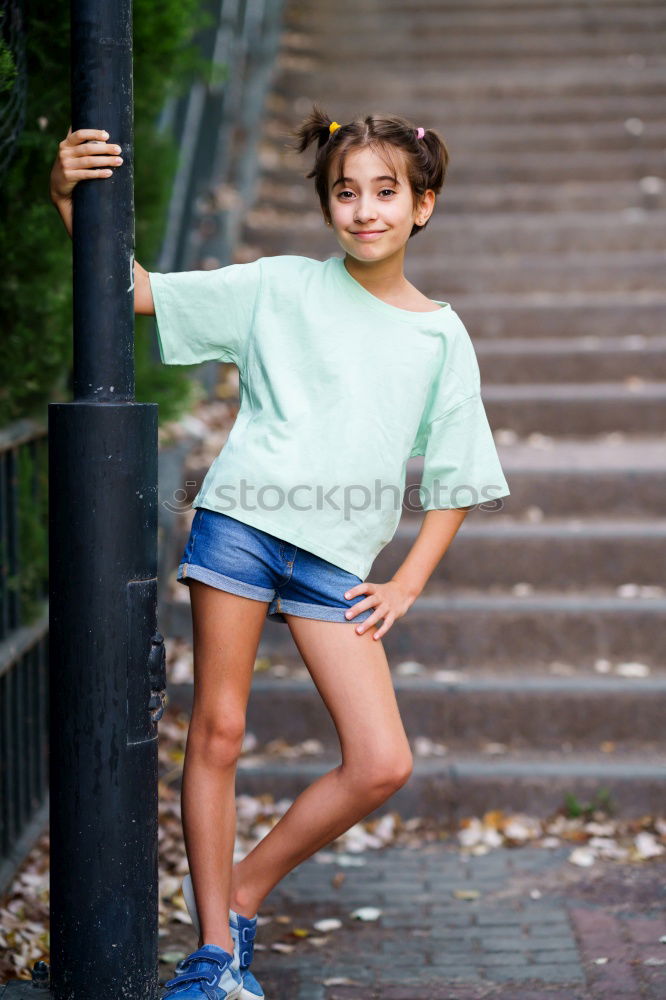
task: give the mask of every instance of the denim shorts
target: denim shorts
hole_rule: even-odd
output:
[[[267,617],[272,620],[287,623],[283,613],[320,620],[346,622],[355,625],[371,615],[375,608],[368,608],[350,620],[345,618],[345,611],[368,595],[361,594],[348,601],[343,596],[348,589],[361,582],[361,578],[306,550],[226,514],[198,506],[192,522],[190,532],[177,572],[177,580],[186,585],[190,579],[196,579],[219,589],[261,601],[268,601]]]

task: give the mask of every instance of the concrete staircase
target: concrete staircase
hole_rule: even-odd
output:
[[[323,258],[342,252],[323,225],[313,189],[302,179],[311,162],[285,149],[286,133],[316,99],[341,123],[362,110],[400,113],[442,134],[452,155],[446,183],[429,228],[410,243],[405,273],[425,294],[451,302],[473,337],[481,369],[483,398],[512,494],[499,512],[472,511],[418,602],[384,639],[406,728],[417,752],[414,776],[385,808],[454,819],[489,808],[556,809],[569,792],[586,801],[606,789],[621,810],[660,812],[666,800],[665,516],[666,478],[666,199],[665,10],[658,2],[507,0],[313,0],[287,4],[278,68],[260,144],[261,173],[256,200],[243,229],[242,259],[282,252]],[[237,791],[291,796],[340,760],[333,727],[314,685],[300,673],[286,677],[256,674],[246,726],[260,741],[321,739],[325,755],[295,760],[253,757],[238,771]],[[397,536],[375,562],[368,579],[387,579],[406,555],[423,515],[406,509]],[[265,626],[260,653],[292,668],[301,663],[286,625]],[[189,606],[172,605],[170,632],[189,630]],[[421,755],[422,737],[447,745],[447,753]],[[191,690],[173,686],[170,700],[188,706]],[[422,458],[409,463],[408,483],[419,483]]]

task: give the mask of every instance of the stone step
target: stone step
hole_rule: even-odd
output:
[[[528,525],[545,517],[597,518],[600,509],[609,518],[658,518],[663,516],[666,491],[666,449],[661,438],[624,438],[620,435],[598,439],[552,438],[536,435],[508,442],[504,432],[497,432],[497,445],[502,467],[510,484],[511,494],[502,508],[492,511],[495,524],[499,518],[509,517],[514,521],[523,518]],[[408,458],[402,517],[422,517],[422,509],[414,492],[422,481],[423,457]],[[199,491],[209,467],[205,465],[187,468],[187,494],[190,503]],[[186,543],[189,527],[183,524],[181,530],[175,529],[176,546],[179,555]],[[477,516],[472,511],[466,521],[469,526]],[[167,498],[160,478],[160,496]]]
[[[448,295],[467,293],[483,288],[485,293],[522,291],[532,289],[563,292],[570,291],[602,291],[610,287],[623,291],[659,290],[663,288],[663,277],[666,272],[666,251],[640,251],[608,253],[602,252],[572,252],[534,255],[523,253],[500,255],[465,255],[444,249],[435,257],[420,254],[415,243],[410,262],[409,276],[418,287],[434,287],[438,293],[435,298],[449,302]]]
[[[501,4],[487,8],[474,3],[458,7],[449,3],[433,5],[396,4],[392,8],[385,5],[369,7],[361,3],[354,6],[354,26],[357,33],[345,36],[345,53],[368,53],[366,31],[381,26],[381,34],[374,35],[372,47],[401,40],[403,44],[413,43],[412,55],[418,58],[419,50],[415,44],[421,34],[424,44],[441,34],[443,44],[449,36],[461,42],[487,36],[501,44],[506,34],[518,52],[529,51],[542,37],[575,44],[612,38],[620,31],[625,37],[625,52],[627,47],[627,36],[633,40],[637,34],[647,38],[647,32],[655,33],[666,26],[664,10],[659,4],[635,5],[625,1],[609,10],[604,4],[525,5]],[[328,52],[320,39],[334,26],[345,22],[345,9],[322,6],[293,5],[287,8],[282,44],[297,49],[319,45],[322,53]],[[561,58],[567,58],[572,50],[568,47],[561,50]],[[529,44],[522,49],[517,45],[525,36]],[[391,11],[390,19],[385,16],[386,9]],[[365,37],[365,48],[360,47]]]
[[[541,815],[552,813],[564,806],[567,796],[573,796],[584,804],[604,794],[608,794],[618,811],[633,815],[661,813],[666,792],[666,754],[623,754],[616,759],[602,753],[570,754],[554,751],[549,754],[517,753],[502,757],[466,754],[415,758],[413,772],[406,784],[366,818],[374,819],[394,809],[403,817],[415,816],[432,817],[445,822],[457,823],[463,818],[493,810],[517,811]],[[236,795],[271,794],[276,801],[283,797],[293,799],[316,779],[341,764],[339,756],[311,760],[275,759],[239,764],[236,776]]]
[[[550,589],[515,593],[488,590],[472,592],[456,587],[446,591],[423,593],[409,610],[381,639],[391,663],[417,659],[425,665],[492,673],[514,673],[524,665],[525,674],[550,673],[554,662],[576,671],[591,672],[600,658],[614,663],[638,661],[657,671],[664,668],[664,617],[666,613],[666,598],[660,597],[623,596],[599,591],[560,592]],[[287,664],[302,663],[287,624],[267,620],[261,637],[259,654]],[[192,640],[190,603],[165,600],[160,602],[159,625],[165,635]],[[371,572],[367,579],[377,579]]]
[[[543,67],[566,65],[575,69],[583,65],[605,71],[610,63],[622,66],[627,58],[628,43],[645,57],[657,58],[663,51],[664,18],[651,32],[645,23],[618,24],[598,35],[588,35],[576,29],[547,34],[547,29],[540,26],[531,30],[522,30],[519,40],[512,34],[492,34],[490,30],[474,33],[463,29],[455,31],[443,24],[419,25],[420,37],[410,37],[405,33],[401,35],[399,24],[393,25],[391,31],[378,34],[371,47],[367,46],[367,36],[361,33],[346,40],[345,59],[363,62],[363,66],[373,73],[390,59],[397,69],[409,69],[418,59],[433,66],[445,59],[449,71],[492,66],[504,70],[518,59],[523,69],[531,68],[535,74]],[[331,54],[324,41],[313,46],[310,36],[299,31],[289,31],[283,37],[279,52],[282,63],[288,66],[291,59],[306,58],[331,71]]]
[[[491,33],[490,29],[474,33],[465,29],[454,30],[443,24],[419,25],[419,38],[400,33],[399,23],[376,35],[372,45],[368,46],[366,33],[348,37],[345,46],[345,59],[363,63],[363,68],[373,74],[384,67],[389,59],[401,71],[408,72],[417,59],[434,68],[445,61],[448,72],[484,69],[490,67],[508,72],[519,59],[521,69],[530,70],[536,75],[540,70],[566,66],[574,70],[595,68],[602,74],[613,64],[624,70],[628,61],[628,44],[640,52],[642,58],[657,61],[663,50],[664,17],[650,30],[647,23],[619,24],[596,35],[573,29],[548,33],[547,28],[535,25],[533,30],[522,30],[519,39],[510,33]],[[320,40],[314,44],[309,36],[299,31],[290,31],[283,36],[279,57],[282,65],[290,66],[292,60],[304,59],[331,73],[333,69],[330,47]]]
[[[666,675],[631,680],[615,677],[534,677],[517,674],[500,677],[458,675],[457,679],[437,681],[434,676],[404,677],[393,673],[393,681],[402,721],[410,741],[424,736],[454,752],[482,753],[488,743],[501,743],[507,751],[534,750],[596,751],[606,745],[614,757],[619,751],[652,753],[663,749],[664,715],[666,711]],[[266,743],[281,739],[292,745],[316,738],[326,751],[339,750],[339,739],[332,719],[304,665],[304,679],[254,676],[247,711],[246,729],[256,740],[258,753],[266,753]],[[194,689],[190,683],[168,686],[169,705],[190,715]]]
[[[502,12],[515,10],[533,12],[542,10],[549,14],[553,9],[552,0],[470,0],[446,0],[446,10],[463,12],[471,10],[481,12],[498,10]],[[617,10],[628,7],[628,0],[594,0],[593,4],[588,0],[562,0],[557,9],[578,11],[586,13],[597,10],[604,12],[610,19]],[[415,16],[429,15],[432,11],[442,10],[442,0],[413,0],[409,7],[410,12]],[[340,0],[334,10],[343,20],[351,12],[355,14],[366,8],[367,0]],[[394,14],[404,10],[404,0],[385,0],[378,9],[374,3],[371,8]],[[661,9],[658,0],[636,0],[631,5],[632,9],[649,11]],[[323,6],[317,10],[330,9]]]
[[[496,101],[491,96],[466,99],[465,93],[457,95],[455,101],[443,101],[441,94],[421,94],[416,110],[410,87],[394,94],[391,100],[391,112],[413,120],[415,115],[429,127],[437,129],[447,142],[449,129],[462,127],[484,129],[490,126],[497,129],[507,125],[520,129],[528,136],[532,126],[566,125],[574,127],[608,125],[624,134],[626,120],[638,117],[647,128],[662,124],[664,119],[663,98],[649,93],[642,95],[627,95],[615,92],[588,96],[583,94],[562,96],[547,94],[517,96],[510,101]],[[289,130],[301,114],[309,110],[309,102],[303,103],[301,82],[290,88],[278,77],[271,97],[272,107],[290,108]],[[358,112],[358,97],[354,94],[346,95],[336,90],[334,106],[330,110],[342,124]],[[383,107],[380,95],[371,90],[367,102]]]
[[[506,427],[519,435],[538,433],[578,437],[615,432],[638,435],[661,434],[666,426],[666,383],[640,383],[629,385],[599,382],[587,385],[580,385],[568,383],[517,385],[486,385],[482,387],[482,394],[490,425],[495,431]]]
[[[507,517],[499,518],[479,507],[468,515],[430,579],[428,586],[449,586],[459,592],[463,589],[506,589],[526,584],[535,589],[555,589],[564,593],[585,588],[603,588],[610,592],[627,584],[661,587],[664,583],[664,566],[666,562],[666,519],[614,520],[600,515],[594,520],[579,518],[564,520],[549,519],[530,524]],[[392,540],[378,555],[369,574],[370,579],[390,579],[405,559],[420,530],[421,517],[403,518]],[[511,496],[503,500],[507,512],[511,514]]]
[[[634,292],[660,290],[666,270],[666,252],[662,250],[605,253],[601,251],[544,253],[465,254],[452,249],[429,255],[415,242],[405,273],[411,282],[437,300],[451,302],[453,296],[465,295],[483,289],[483,294],[520,293],[528,289],[553,292],[601,292],[610,287],[618,291]],[[296,246],[304,253],[303,239],[295,232],[291,241],[284,236],[277,218],[272,218],[274,237],[270,240],[267,230],[267,214],[256,208],[246,226],[252,242],[264,247],[264,255],[271,255],[281,245],[285,254],[291,253]],[[286,229],[292,227],[296,212],[282,214],[282,223]],[[323,226],[321,219],[312,212],[313,246],[317,225]],[[332,246],[332,255],[340,256]],[[253,228],[260,219],[260,228]]]
[[[467,103],[491,99],[499,104],[504,101],[525,98],[533,99],[542,94],[561,100],[565,98],[617,95],[653,98],[666,93],[666,59],[655,56],[647,57],[640,54],[632,59],[619,57],[596,63],[584,61],[570,65],[562,62],[551,64],[535,61],[533,66],[527,65],[524,58],[516,61],[507,72],[505,62],[487,59],[471,73],[447,65],[441,59],[419,65],[419,73],[410,80],[409,92],[413,108],[423,98],[438,96],[452,102],[462,99]],[[312,57],[308,54],[297,57],[285,52],[277,54],[276,66],[283,91],[300,92],[316,73],[318,94],[334,93],[337,99],[354,99],[363,87],[366,103],[381,100],[383,107],[393,107],[393,98],[405,89],[404,73],[395,72],[385,59],[368,74],[364,63],[348,66],[345,73],[339,73],[339,49],[335,46],[327,61]]]
[[[663,518],[666,492],[666,449],[662,438],[636,440],[544,438],[538,436],[510,443],[502,441],[503,435],[498,434],[498,450],[502,467],[512,490],[502,510],[493,512],[493,525],[505,517],[516,519],[524,518],[528,524],[545,518],[561,518],[596,519],[602,510],[606,518]],[[410,497],[421,481],[423,457],[408,460],[405,496]],[[421,513],[413,511],[415,504],[403,504],[403,517],[422,517]],[[473,511],[467,517],[466,524],[470,525],[478,514]]]
[[[554,292],[492,293],[479,290],[475,293],[451,297],[451,304],[463,320],[476,346],[484,339],[499,341],[516,337],[526,338],[543,337],[563,340],[580,337],[607,337],[641,336],[649,340],[652,336],[666,334],[666,292],[632,292],[609,290],[602,293],[585,291]],[[425,285],[421,290],[433,298],[433,289]]]
[[[469,213],[464,216],[447,212],[446,197],[431,217],[426,227],[411,244],[405,267],[411,267],[412,255],[434,254],[439,258],[451,246],[456,255],[506,256],[520,253],[534,255],[578,252],[619,253],[631,251],[666,251],[666,211],[631,208],[621,211],[541,213]],[[309,224],[312,213],[320,224],[304,229],[299,236],[302,255],[317,257],[321,249],[323,220],[312,209],[312,192],[308,187],[297,188],[272,185],[270,197],[255,205],[248,222],[261,228],[263,215],[271,252],[279,254],[283,229],[293,227],[295,211],[301,218],[306,211]]]
[[[552,213],[568,212],[641,211],[663,210],[666,206],[666,187],[642,182],[639,176],[635,180],[581,181],[571,179],[566,185],[510,182],[499,185],[465,183],[460,173],[455,181],[448,181],[442,193],[444,212],[449,218],[460,215],[486,213],[540,213],[548,216]],[[286,208],[284,200],[274,201],[274,190],[302,184],[298,174],[305,166],[305,160],[292,167],[279,167],[279,162],[270,151],[263,151],[262,156],[266,172],[260,183],[255,207],[248,212],[244,223],[245,241],[258,244],[264,253],[303,253],[301,241],[308,231],[319,233],[322,248],[329,242],[332,247],[337,245],[328,233],[324,237],[321,211],[312,186],[310,209],[305,210],[296,203],[293,212]],[[268,249],[270,239],[274,241],[272,248]],[[282,242],[275,243],[276,234]],[[550,224],[547,217],[543,225]]]
[[[553,338],[514,338],[503,340],[478,340],[475,345],[482,381],[503,384],[562,382],[610,382],[625,379],[666,380],[666,336],[645,337],[630,334],[625,337],[591,337],[569,338],[565,341]]]
[[[506,11],[513,10],[526,10],[531,12],[542,9],[549,13],[553,8],[551,0],[471,0],[446,0],[446,9],[453,11],[457,10],[466,11],[472,8],[477,12],[496,10]],[[588,0],[564,0],[557,6],[561,9],[571,9],[586,12],[597,10],[607,12],[607,17],[612,17],[615,11],[627,7],[627,0]],[[441,9],[442,0],[416,0],[409,8],[414,15],[421,16],[435,10]],[[335,8],[343,17],[351,10],[356,13],[364,4],[364,0],[360,4],[355,0],[342,0]],[[659,9],[658,0],[636,0],[631,6],[638,10],[650,10]],[[380,9],[392,13],[404,9],[404,0],[385,0]]]
[[[518,152],[538,150],[561,156],[572,152],[596,150],[601,153],[638,148],[663,147],[666,128],[663,119],[645,120],[632,115],[623,120],[570,120],[545,123],[535,120],[529,122],[507,121],[499,123],[458,121],[447,116],[440,126],[452,154],[458,150],[465,149],[487,154],[494,151]]]
[[[493,120],[472,123],[447,114],[445,119],[438,118],[438,126],[452,154],[464,149],[486,154],[497,151],[517,153],[540,151],[559,154],[595,150],[606,153],[612,151],[639,148],[662,148],[666,137],[666,124],[658,116],[652,120],[637,119],[627,107],[627,119],[615,116],[612,120],[558,121],[545,123],[539,120],[497,122]],[[262,138],[268,149],[274,142],[280,151],[293,125],[293,115],[290,102],[274,93],[268,103]],[[307,188],[287,189],[288,194],[307,196]],[[354,114],[355,108],[350,106],[344,120]],[[441,113],[434,106],[431,113],[436,117]],[[430,127],[434,127],[428,108]]]

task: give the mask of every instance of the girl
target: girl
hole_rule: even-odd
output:
[[[135,312],[156,315],[161,360],[167,364],[191,364],[213,359],[235,362],[240,374],[240,409],[227,443],[209,470],[194,503],[196,510],[177,576],[190,587],[194,651],[194,699],[182,782],[182,820],[190,872],[182,887],[199,938],[197,949],[179,964],[164,989],[178,999],[261,1000],[263,991],[249,969],[260,904],[283,876],[386,801],[409,778],[414,763],[397,704],[382,638],[414,603],[473,505],[509,494],[480,395],[479,368],[469,335],[450,303],[429,299],[405,278],[403,267],[408,240],[426,228],[450,158],[441,137],[398,116],[367,115],[339,125],[316,104],[294,135],[299,153],[317,143],[312,176],[324,219],[345,255],[322,260],[284,254],[207,271],[151,274],[135,263]],[[287,625],[340,735],[342,762],[301,793],[269,834],[242,860],[232,865],[236,822],[234,786],[256,653],[266,616]],[[123,160],[105,132],[70,129],[52,171],[51,196],[71,234],[71,192],[78,181],[108,177]],[[394,536],[402,508],[407,458],[424,455],[420,497],[425,513],[416,542],[390,581],[372,582],[365,577],[377,554]]]

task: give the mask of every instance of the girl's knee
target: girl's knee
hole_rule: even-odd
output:
[[[188,736],[188,752],[203,756],[213,765],[222,767],[234,764],[241,754],[245,731],[245,716],[241,713],[219,711],[218,712],[193,713]]]
[[[355,785],[362,788],[364,794],[373,801],[382,802],[405,784],[413,772],[413,757],[408,747],[398,754],[387,754],[368,757],[357,762],[352,768],[353,778]]]

